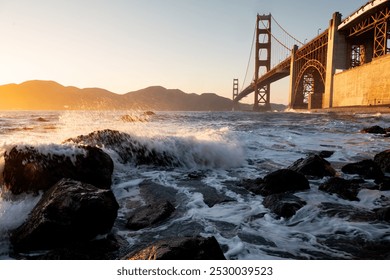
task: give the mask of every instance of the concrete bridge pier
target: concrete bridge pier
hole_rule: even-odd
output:
[[[330,21],[330,25],[328,31],[328,40],[327,61],[326,70],[325,87],[325,91],[323,96],[322,105],[323,108],[333,108],[334,76],[337,71],[344,70],[348,68],[347,61],[348,63],[348,45],[345,37],[343,33],[338,32],[338,27],[342,21],[342,15],[337,12],[333,14],[333,17]]]
[[[291,56],[290,73],[289,95],[289,101],[288,108],[293,108],[294,100],[294,93],[296,85],[297,72],[297,68],[295,63],[296,59],[296,53],[298,49],[298,46],[296,45],[295,44],[291,52]]]

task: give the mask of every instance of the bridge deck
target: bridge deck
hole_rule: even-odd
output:
[[[257,80],[257,84],[258,88],[260,88],[270,83],[274,82],[290,75],[291,56],[286,59],[277,65],[269,71],[263,75]],[[237,102],[251,93],[255,90],[255,82],[252,82],[251,84],[240,93],[237,96],[237,97],[232,101]]]

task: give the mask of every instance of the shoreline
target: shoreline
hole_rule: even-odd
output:
[[[357,106],[337,107],[320,109],[316,109],[308,110],[306,111],[317,113],[324,113],[322,112],[330,113],[334,113],[355,114],[362,114],[369,113],[373,114],[377,113],[386,114],[390,114],[390,105],[388,104],[386,105],[366,106]]]

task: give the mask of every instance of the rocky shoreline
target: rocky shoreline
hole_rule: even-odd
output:
[[[15,146],[4,154],[5,163],[2,175],[2,195],[4,199],[23,199],[23,195],[43,193],[42,197],[22,225],[9,233],[11,242],[10,257],[17,259],[225,259],[222,248],[214,237],[189,236],[181,237],[174,236],[146,244],[130,247],[125,240],[115,233],[113,227],[117,223],[119,205],[111,189],[111,183],[114,166],[111,158],[102,148],[111,148],[123,162],[131,161],[136,164],[148,164],[173,168],[181,163],[172,155],[149,149],[126,133],[110,130],[104,130],[66,140],[63,144],[55,147],[56,153],[30,146]],[[359,201],[358,194],[362,189],[390,190],[390,150],[385,150],[369,159],[346,164],[339,170],[335,169],[327,159],[332,155],[332,151],[322,151],[298,160],[290,166],[270,173],[263,178],[251,179],[244,179],[234,187],[236,192],[245,192],[263,197],[263,205],[277,218],[289,219],[308,203],[295,194],[311,190],[311,180],[323,178],[327,179],[319,186],[319,190],[347,201]],[[136,234],[137,230],[165,223],[177,210],[176,193],[174,189],[159,191],[159,186],[151,182],[143,182],[140,187],[141,195],[146,204],[130,205],[131,213],[123,224],[117,225],[122,230],[132,231]],[[390,259],[390,242],[386,240],[369,241],[359,238],[333,238],[328,236],[319,241],[331,248],[342,248],[354,259]],[[340,217],[351,221],[381,223],[385,227],[390,227],[390,205],[369,210],[344,204],[320,202],[319,207],[321,216]],[[210,207],[220,203],[231,202],[231,198],[215,193],[205,191],[204,202]],[[389,129],[374,127],[363,129],[361,133],[373,133],[388,136]],[[191,173],[187,177],[196,179],[200,174]],[[328,259],[330,256],[322,255],[318,259]]]

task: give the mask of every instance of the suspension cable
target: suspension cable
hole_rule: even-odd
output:
[[[264,23],[264,22],[260,20],[268,33],[269,34],[270,34],[272,38],[273,38],[281,45],[285,48],[290,51],[292,50],[291,48],[287,46],[278,39],[272,34]]]
[[[255,24],[253,36],[251,46],[249,57],[248,61],[245,75],[240,92],[242,92],[246,81],[247,75],[249,70],[250,64],[252,57],[254,43],[256,35],[256,28],[257,28],[256,24]]]
[[[304,43],[303,43],[299,40],[297,39],[284,29],[272,15],[271,13],[271,17],[272,19],[279,27],[281,29],[290,37],[297,42],[302,45],[304,45]]]

